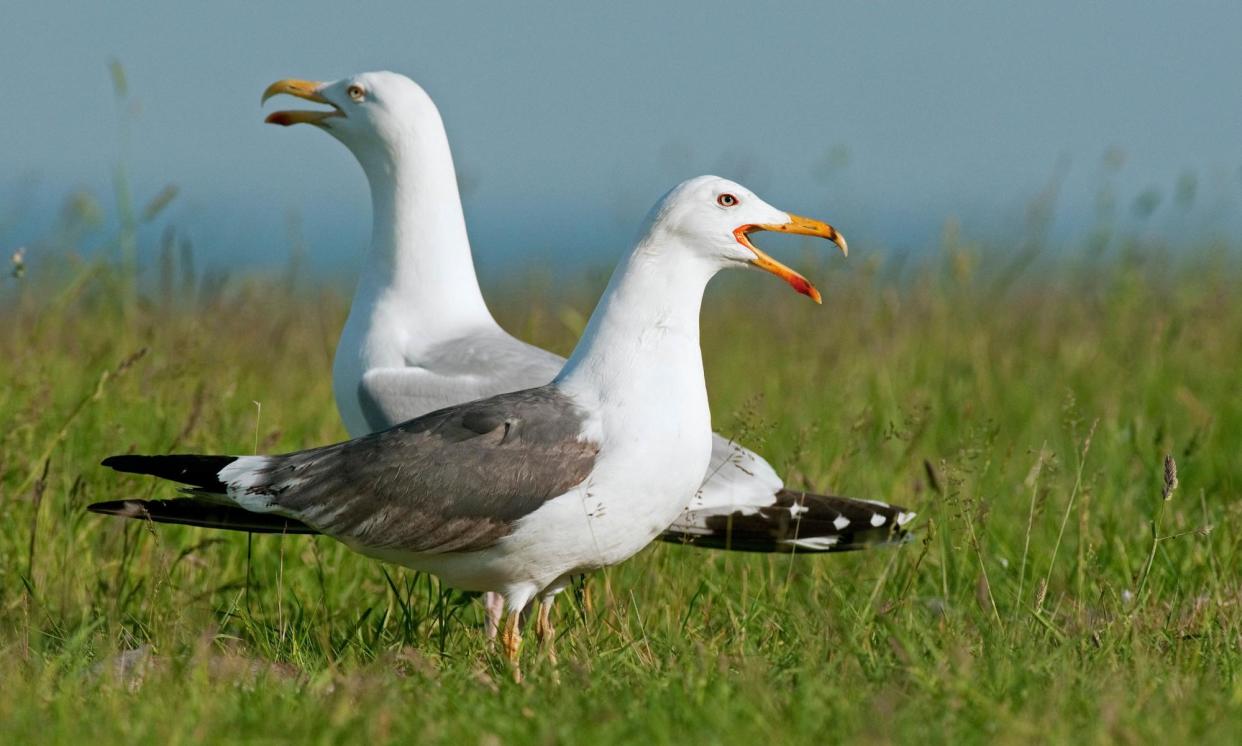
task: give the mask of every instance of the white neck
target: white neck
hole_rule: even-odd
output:
[[[354,151],[369,180],[373,210],[372,244],[354,298],[354,309],[364,309],[381,303],[395,308],[413,323],[445,330],[495,323],[483,299],[473,265],[451,152],[441,120],[433,108],[395,139],[396,146],[359,148]]]
[[[563,390],[597,397],[604,406],[617,405],[632,408],[668,408],[668,413],[684,407],[697,407],[706,418],[706,395],[699,341],[699,315],[704,288],[720,267],[684,248],[670,245],[676,238],[647,235],[619,264],[581,339],[556,381]]]

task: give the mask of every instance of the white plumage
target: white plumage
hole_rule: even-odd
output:
[[[801,289],[810,283],[751,245],[744,235],[752,230],[792,230],[819,236],[832,230],[826,225],[778,211],[736,183],[715,177],[699,177],[677,186],[653,209],[643,236],[621,261],[573,353],[554,380],[545,386],[458,405],[349,442],[278,456],[116,456],[103,462],[117,470],[155,475],[189,484],[194,497],[225,502],[244,510],[297,520],[364,553],[438,575],[453,587],[500,593],[512,609],[504,638],[516,665],[520,611],[538,594],[549,600],[575,575],[626,560],[655,538],[687,507],[708,468],[712,447],[711,424],[699,344],[699,309],[707,282],[724,267],[755,265],[779,275]],[[120,512],[108,504],[93,506],[98,512]]]
[[[475,273],[448,139],[437,107],[423,89],[404,76],[390,72],[365,73],[328,84],[285,79],[269,87],[263,98],[285,93],[330,106],[330,111],[276,111],[267,121],[278,124],[312,123],[337,138],[357,157],[368,179],[373,203],[373,238],[334,360],[334,392],[339,412],[351,436],[373,432],[442,407],[549,382],[561,367],[563,359],[512,337],[494,320],[483,299]],[[887,526],[890,533],[816,541],[816,531],[834,535],[851,524],[844,514],[861,506],[847,499],[788,493],[776,471],[757,454],[722,437],[713,436],[710,465],[689,507],[665,526],[664,539],[715,546],[768,551],[828,551],[861,546],[901,535],[895,509],[878,502],[872,526]],[[789,533],[785,516],[796,511],[797,530]],[[845,249],[845,241],[833,231],[829,237]],[[493,623],[499,606],[488,602]]]

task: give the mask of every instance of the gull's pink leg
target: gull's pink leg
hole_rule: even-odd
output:
[[[483,600],[485,607],[485,631],[488,639],[496,639],[505,606],[505,602],[504,598],[501,594],[492,592],[484,593]]]

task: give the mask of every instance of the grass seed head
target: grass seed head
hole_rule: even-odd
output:
[[[1174,458],[1170,454],[1165,456],[1164,461],[1164,483],[1162,491],[1162,498],[1166,501],[1170,500],[1178,485],[1177,468]]]

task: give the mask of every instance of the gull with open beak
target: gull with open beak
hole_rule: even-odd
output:
[[[316,110],[274,111],[265,121],[279,125],[310,124],[342,142],[359,161],[369,182],[373,208],[372,239],[334,362],[334,394],[344,424],[352,437],[383,430],[411,418],[471,400],[541,385],[555,378],[565,359],[516,339],[499,326],[486,306],[476,277],[449,144],[438,109],[421,87],[403,75],[378,71],[325,83],[291,79],[274,82],[263,94],[263,100],[288,95],[315,104]],[[694,546],[739,551],[807,553],[846,551],[900,540],[913,513],[882,503],[786,490],[781,478],[761,456],[722,436],[713,436],[711,458],[699,487],[683,511],[662,529],[661,540]],[[734,259],[771,271],[819,303],[819,293],[804,277],[753,246],[750,235],[763,230],[826,238],[846,252],[845,240],[832,226],[772,209],[759,214],[749,194],[722,191],[712,209],[736,219],[727,232]],[[269,517],[231,513],[229,507],[205,503],[197,509],[152,501],[140,507],[144,515],[155,520],[255,530]],[[293,532],[314,530],[295,521],[274,518],[266,530]],[[494,631],[504,603],[497,595],[488,598],[489,631]],[[547,606],[540,609],[537,633],[551,635]],[[746,210],[731,201],[747,198]]]
[[[665,195],[650,214],[641,238],[619,263],[575,350],[549,384],[453,406],[347,442],[278,456],[116,455],[103,463],[117,471],[151,475],[183,483],[193,499],[225,504],[242,511],[300,523],[339,540],[360,553],[437,575],[451,587],[502,594],[510,609],[502,641],[519,680],[520,611],[537,596],[548,606],[573,576],[625,561],[662,533],[683,512],[699,488],[712,457],[713,438],[699,342],[699,312],[707,282],[719,271],[732,266],[752,266],[774,273],[813,299],[817,294],[804,277],[766,256],[743,238],[752,229],[772,225],[820,236],[833,230],[817,220],[792,219],[738,184],[712,175],[688,180]],[[121,503],[92,505],[95,511],[145,518]]]

